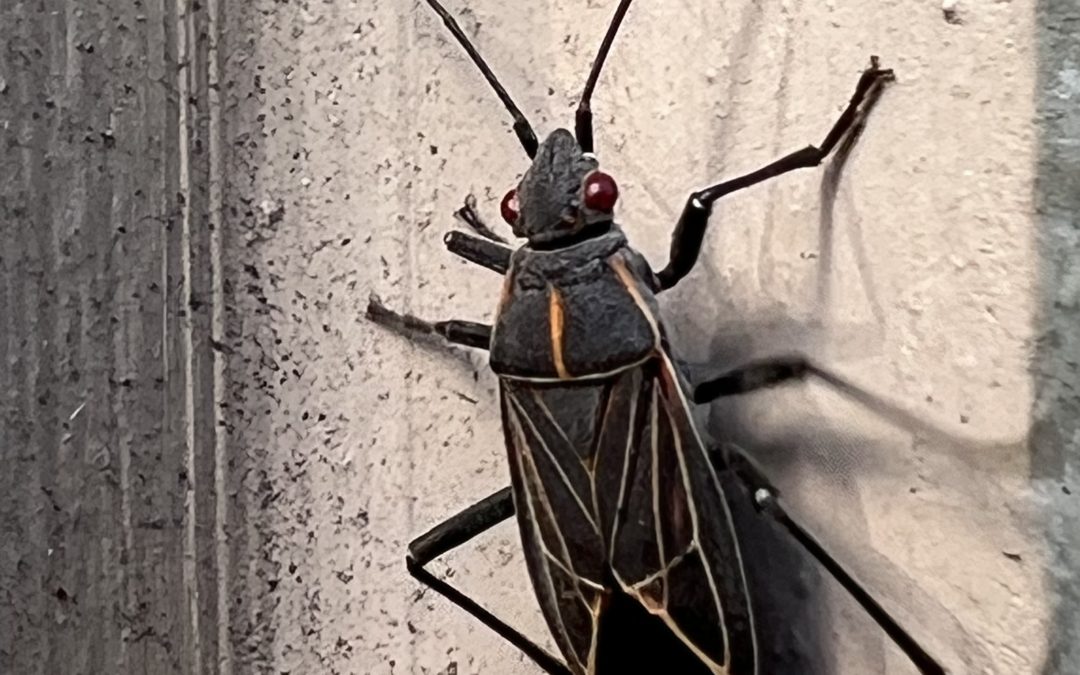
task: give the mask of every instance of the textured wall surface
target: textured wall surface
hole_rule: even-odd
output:
[[[362,318],[369,292],[421,317],[490,320],[501,280],[448,254],[441,239],[466,193],[500,232],[497,201],[528,166],[497,100],[426,5],[412,1],[290,2],[5,0],[0,11],[0,635],[0,673],[534,673],[535,665],[404,572],[403,555],[411,537],[508,482],[493,379],[483,354],[414,345]],[[872,53],[897,72],[849,157],[729,197],[716,208],[700,267],[662,302],[684,358],[718,372],[751,357],[796,350],[808,353],[858,387],[859,400],[813,382],[724,402],[700,413],[713,439],[740,443],[765,464],[791,506],[917,636],[959,672],[1067,674],[1080,670],[1079,500],[1080,226],[1080,8],[1073,1],[649,2],[638,0],[629,13],[594,99],[599,159],[620,182],[619,221],[654,266],[664,265],[671,230],[688,190],[753,169],[825,136]],[[448,4],[541,135],[572,122],[572,109],[615,2],[454,0]],[[742,514],[764,624],[804,672],[909,672],[909,667],[847,599],[768,524]],[[544,644],[551,645],[527,581],[515,526],[507,522],[431,566]]]
[[[215,526],[219,491],[214,491],[214,396],[210,322],[223,305],[214,302],[209,265],[215,206],[207,158],[220,153],[210,127],[207,69],[209,14],[178,13],[174,4],[5,0],[0,6],[0,408],[0,671],[6,674],[206,672],[218,659],[218,631],[228,626],[216,569],[227,539]]]

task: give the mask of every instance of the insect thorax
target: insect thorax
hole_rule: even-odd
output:
[[[629,246],[622,232],[615,226],[607,233],[561,249],[535,250],[526,245],[515,252],[507,276],[491,342],[491,367],[499,376],[543,380],[565,380],[614,373],[641,362],[660,348],[660,330],[653,288],[653,275],[643,257]]]

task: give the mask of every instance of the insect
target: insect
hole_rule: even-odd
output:
[[[690,404],[748,392],[820,372],[800,357],[757,361],[691,387],[674,360],[655,297],[687,276],[697,261],[714,203],[725,195],[797,169],[818,166],[862,120],[872,100],[893,75],[872,58],[848,104],[820,146],[808,146],[752,173],[692,192],[674,229],[669,263],[657,273],[630,245],[613,216],[619,189],[595,156],[590,101],[606,57],[632,0],[620,1],[591,69],[576,113],[574,133],[557,128],[540,144],[531,126],[448,11],[436,0],[428,0],[513,117],[513,130],[533,164],[500,204],[501,215],[525,244],[513,251],[492,236],[469,201],[457,214],[484,238],[452,231],[444,241],[452,252],[505,276],[494,325],[458,320],[431,322],[388,309],[373,295],[368,318],[411,335],[434,334],[451,343],[490,351],[490,365],[497,376],[512,484],[440,524],[410,544],[407,561],[409,572],[509,640],[549,673],[598,673],[647,672],[752,674],[759,671],[758,636],[737,534],[716,471],[733,470],[747,483],[757,503],[817,558],[893,639],[923,673],[945,671],[781,506],[766,478],[740,453],[709,452],[694,426]],[[531,579],[541,608],[565,664],[425,568],[428,562],[516,513]]]

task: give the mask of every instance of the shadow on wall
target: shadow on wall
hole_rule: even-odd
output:
[[[923,626],[923,633],[933,633],[934,644],[925,645],[952,667],[961,661],[989,668],[990,658],[949,612],[885,556],[863,545],[870,537],[870,528],[858,486],[897,467],[910,458],[910,449],[873,430],[892,423],[937,439],[950,447],[961,442],[863,391],[848,391],[864,408],[859,419],[843,416],[827,419],[789,388],[774,392],[757,392],[750,400],[724,399],[710,406],[707,429],[713,444],[732,443],[749,451],[787,498],[789,511],[797,503],[819,505],[808,511],[795,507],[795,516],[811,530],[828,536],[821,542],[860,579],[877,599],[886,601],[901,626]],[[886,672],[889,639],[851,597],[785,530],[756,512],[740,481],[722,476],[740,536],[754,602],[763,672],[834,673],[842,666],[845,672]],[[820,338],[822,326],[778,314],[763,316],[758,312],[752,324],[743,325],[738,335],[716,335],[709,337],[707,366],[695,372],[695,380],[767,354],[813,351],[811,344]],[[828,280],[837,189],[845,165],[862,129],[843,142],[826,167],[821,188],[820,246],[818,306],[828,306]],[[788,423],[781,428],[758,428],[756,412],[782,409]]]
[[[1046,638],[1046,660],[1039,672],[1050,675],[1080,672],[1080,587],[1077,583],[1080,550],[1080,408],[1080,263],[1080,49],[1080,7],[1070,0],[1040,0],[1037,11],[1038,76],[1036,110],[1040,136],[1034,200],[1037,213],[1040,274],[1037,341],[1032,372],[1036,392],[1030,440],[1032,490],[1043,515],[1042,539],[1049,550],[1046,593],[1053,609]],[[822,624],[820,605],[838,600],[815,564],[777,528],[757,517],[737,487],[729,485],[749,567],[757,573],[751,579],[760,626],[767,626],[762,649],[766,665],[782,669],[797,666],[804,673],[828,672],[846,658],[835,656],[834,636],[846,612],[830,611]],[[851,483],[860,478],[861,466],[827,466],[823,463],[850,456],[849,448],[865,453],[871,440],[823,424],[762,439],[748,423],[749,408],[740,401],[727,401],[713,407],[707,428],[716,440],[739,443],[767,464],[772,476],[805,472],[798,462],[813,465],[833,479],[835,494],[851,496],[843,506],[856,537],[868,527]],[[784,347],[807,349],[806,336],[813,340],[819,328],[788,316],[759,317],[739,335],[712,336],[705,351],[710,363],[733,365]],[[831,212],[843,159],[833,160],[824,180],[820,236],[823,271],[832,239]],[[870,646],[862,657],[870,669],[881,670],[884,653],[872,627],[861,626],[844,640]],[[704,269],[699,283],[722,287],[719,271]],[[819,286],[818,301],[827,304],[827,295]]]
[[[1080,528],[1068,524],[1078,522],[1077,463],[1080,450],[1080,378],[1076,355],[1080,353],[1080,284],[1075,265],[1080,237],[1080,126],[1080,40],[1080,11],[1073,2],[1042,0],[1038,16],[1039,72],[1038,101],[1040,144],[1036,205],[1038,209],[1042,291],[1034,375],[1037,394],[1031,443],[1032,488],[1041,505],[1052,567],[1046,592],[1055,611],[1046,640],[1048,657],[1040,672],[1050,675],[1078,672],[1080,665],[1080,595],[1073,572],[1080,567]],[[840,665],[859,664],[863,672],[883,672],[886,662],[884,637],[861,612],[784,531],[754,513],[746,494],[734,481],[726,481],[736,523],[740,530],[759,630],[764,672],[830,673]],[[707,428],[714,441],[735,443],[748,449],[782,487],[788,474],[798,480],[812,474],[827,483],[824,496],[845,500],[829,502],[828,509],[845,511],[824,532],[846,529],[845,536],[857,541],[870,531],[856,487],[875,469],[873,460],[905,449],[871,435],[851,431],[863,426],[852,419],[836,425],[792,409],[793,425],[763,435],[751,422],[757,409],[777,403],[786,411],[792,400],[775,396],[758,405],[737,400],[723,401],[712,407]],[[691,351],[704,355],[714,371],[780,351],[812,351],[823,327],[777,313],[734,328],[739,334],[695,336],[708,342]],[[949,613],[894,567],[869,583],[870,591],[905,598],[910,609],[927,625],[937,641],[990,668],[989,656]],[[818,306],[829,306],[828,270],[833,243],[832,214],[846,154],[841,153],[827,165],[822,187]],[[696,282],[715,290],[724,286],[719,270],[709,268],[707,258]],[[681,306],[672,313],[692,325],[701,323]],[[757,27],[751,16],[742,29],[751,34]],[[985,447],[1010,454],[1023,449]],[[898,615],[901,625],[919,625],[904,618]],[[722,148],[722,137],[712,143]]]
[[[735,476],[722,476],[741,539],[758,629],[763,672],[833,673],[841,666],[866,672],[884,672],[886,661],[883,636],[840,586],[820,566],[804,548],[770,518],[757,513],[748,494]],[[732,443],[746,449],[767,468],[774,481],[805,472],[805,463],[817,464],[831,484],[830,493],[843,496],[844,528],[868,536],[868,524],[855,488],[859,467],[843,460],[859,457],[858,449],[876,441],[823,424],[766,438],[744,421],[753,415],[739,400],[721,401],[711,406],[707,428],[715,443]],[[815,329],[799,320],[776,315],[765,319],[770,328],[764,332],[748,327],[745,334],[734,340],[728,335],[712,337],[708,350],[711,364],[736,365],[773,351],[773,340],[801,342]],[[827,307],[830,293],[829,276],[834,229],[833,216],[842,172],[863,129],[861,125],[846,136],[826,164],[821,187],[822,204],[819,228],[820,246],[818,304]],[[865,105],[871,110],[881,95],[880,89]],[[858,645],[858,649],[848,650],[845,645]]]
[[[720,475],[739,535],[757,624],[762,672],[796,672],[819,675],[836,672],[841,665],[853,672],[885,672],[886,650],[883,634],[844,591],[785,530],[768,517],[757,513],[742,483],[732,475]],[[762,462],[771,477],[783,484],[782,476],[801,474],[809,462],[830,481],[829,494],[843,497],[844,526],[857,536],[869,530],[855,487],[859,467],[844,460],[858,456],[856,449],[873,442],[836,427],[823,425],[762,437],[749,422],[750,410],[738,399],[721,400],[710,407],[705,428],[712,443],[736,443]],[[690,353],[705,354],[707,366],[694,375],[708,375],[754,358],[790,350],[794,344],[806,348],[805,336],[819,334],[821,326],[808,326],[804,320],[778,315],[763,317],[758,313],[750,324],[738,326],[739,335],[690,330],[689,339],[708,342],[694,345]],[[832,216],[843,169],[854,143],[844,142],[827,162],[822,187],[819,270],[828,269],[833,235]],[[727,46],[732,54],[744,53],[765,27],[760,3],[748,3]],[[722,275],[705,256],[699,264],[694,284],[711,289],[710,296],[725,285]],[[677,342],[681,327],[697,325],[700,319],[679,303],[669,307]],[[724,148],[729,126],[724,124],[715,130],[709,145]],[[827,274],[821,273],[817,301],[827,305],[830,292]],[[731,100],[735,94],[730,91],[717,100]],[[860,129],[850,139],[857,139]]]
[[[1040,301],[1033,375],[1036,395],[1032,413],[1033,487],[1043,509],[1046,541],[1049,551],[1048,594],[1054,604],[1044,675],[1057,675],[1080,671],[1080,589],[1076,578],[1080,563],[1080,408],[1080,268],[1080,50],[1080,7],[1072,0],[1040,0],[1036,20],[1038,54],[1037,109],[1038,153],[1034,201],[1037,214],[1040,263]]]

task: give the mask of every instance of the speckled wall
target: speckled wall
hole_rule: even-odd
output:
[[[369,293],[421,317],[491,320],[501,280],[446,253],[441,241],[466,193],[504,237],[497,201],[528,166],[502,108],[424,2],[4,0],[0,8],[0,452],[0,673],[313,673],[535,673],[537,668],[470,617],[409,578],[402,559],[410,538],[508,482],[494,382],[483,354],[412,344],[364,320]],[[718,371],[751,358],[794,350],[808,353],[853,386],[854,397],[815,381],[724,402],[698,412],[713,441],[740,443],[763,462],[791,507],[954,672],[1065,674],[1080,671],[1077,598],[1080,290],[1075,260],[1080,240],[1080,7],[1067,1],[635,2],[594,98],[599,158],[620,183],[619,221],[654,267],[664,265],[671,230],[689,190],[743,173],[824,137],[872,53],[897,72],[846,160],[794,174],[725,199],[716,208],[700,267],[662,302],[682,358]],[[746,512],[739,516],[774,663],[795,663],[786,672],[903,673],[911,668],[849,600],[766,521]],[[540,134],[566,125],[615,2],[446,0]],[[431,566],[550,648],[526,574],[515,527],[507,522]]]

